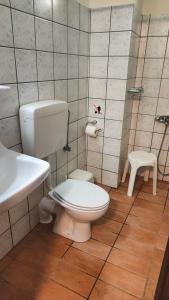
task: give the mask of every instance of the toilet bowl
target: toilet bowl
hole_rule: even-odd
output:
[[[92,183],[84,181],[68,179],[49,192],[50,197],[55,201],[58,205],[57,215],[53,230],[56,233],[77,242],[83,242],[88,240],[91,236],[91,222],[95,221],[104,215],[108,208],[110,199],[109,200],[109,195],[105,190],[98,186]]]

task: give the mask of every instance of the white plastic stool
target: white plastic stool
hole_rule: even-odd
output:
[[[129,181],[128,191],[127,195],[130,196],[132,196],[137,170],[141,167],[151,166],[154,168],[153,177],[153,195],[156,195],[157,177],[157,158],[153,153],[149,153],[144,151],[134,151],[128,154],[128,159],[126,162],[122,180],[122,182],[126,182],[125,181],[129,166],[129,162],[131,166],[130,180]],[[144,180],[147,181],[148,181],[149,173],[149,169],[147,172],[147,169],[144,176]]]

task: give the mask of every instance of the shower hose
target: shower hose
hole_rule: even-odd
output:
[[[165,176],[169,176],[169,173],[165,173],[164,171],[164,173],[160,170],[159,163],[160,153],[161,155],[163,145],[164,143],[165,136],[167,131],[168,124],[165,124],[165,128],[163,136],[160,147],[157,158],[158,166],[158,171],[161,175]]]

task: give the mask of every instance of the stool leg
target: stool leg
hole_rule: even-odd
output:
[[[126,179],[127,174],[129,166],[129,162],[127,158],[125,165],[124,171],[122,179],[122,183],[124,183]]]
[[[130,180],[129,181],[128,191],[127,195],[131,197],[133,193],[133,191],[135,180],[136,175],[137,171],[137,167],[135,166],[131,166]]]
[[[150,173],[148,169],[147,169],[144,174],[144,181],[147,182],[148,182],[149,177],[149,173]]]
[[[153,195],[156,195],[157,185],[157,160],[154,165],[153,178]]]

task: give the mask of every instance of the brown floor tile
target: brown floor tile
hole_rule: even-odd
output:
[[[63,261],[68,262],[66,263],[72,264],[80,269],[80,270],[85,272],[92,276],[97,277],[100,272],[102,267],[104,263],[104,261],[92,255],[86,253],[82,251],[75,248],[71,247],[66,253],[63,258]]]
[[[120,235],[117,240],[114,246],[115,247],[122,250],[126,251],[134,255],[141,256],[139,257],[145,256],[148,258],[152,257],[153,253],[153,249],[154,247],[153,245],[149,245],[136,240],[134,240],[125,236]]]
[[[111,189],[110,193],[109,194],[111,199],[114,200],[121,202],[125,204],[131,205],[134,201],[136,197],[136,192],[135,195],[133,197],[129,197],[123,192],[119,192],[119,189]]]
[[[105,260],[107,257],[111,249],[111,247],[100,242],[92,239],[91,239],[86,242],[82,243],[73,242],[73,247],[74,247],[87,253],[95,256],[101,259]]]
[[[103,228],[103,227],[108,230],[114,233],[118,234],[120,231],[122,227],[122,224],[116,221],[108,219],[104,217],[102,217],[102,218],[98,220],[93,223],[94,227]]]
[[[162,205],[164,205],[166,200],[166,194],[165,196],[155,195],[141,191],[140,193],[139,191],[138,198],[146,200],[147,202],[154,203]]]
[[[66,288],[51,280],[47,280],[47,281],[37,287],[35,291],[32,296],[31,300],[58,300],[56,299],[61,300],[59,299],[66,300],[80,300],[84,299],[84,298],[70,290]]]
[[[163,207],[160,205],[154,205],[158,206],[159,210],[157,208],[156,211],[151,210],[150,206],[145,203],[144,200],[140,200],[139,199],[139,202],[137,198],[136,202],[131,209],[130,214],[133,215],[140,217],[144,217],[149,219],[152,220],[160,221],[162,217]],[[140,204],[138,203],[142,201],[142,203],[143,204],[139,205]]]
[[[91,300],[136,300],[139,299],[122,291],[108,284],[99,280],[98,280],[92,292],[90,297],[88,298]]]
[[[108,262],[109,262],[120,267],[125,269],[138,275],[145,277],[149,274],[148,273],[150,265],[150,259],[147,259],[147,258],[134,255],[127,252],[126,251],[115,248],[113,248],[108,258]]]
[[[107,245],[112,246],[113,246],[114,243],[117,237],[117,234],[114,233],[105,228],[106,227],[96,226],[94,225],[92,229],[92,238],[101,242]]]
[[[97,183],[98,187],[99,186],[109,193],[111,189],[111,187],[104,185],[100,183]]]
[[[156,245],[155,245],[157,249],[159,249],[165,251],[167,245],[168,237],[163,235],[159,235],[159,233],[156,240]]]
[[[137,207],[142,208],[147,210],[148,213],[149,211],[154,213],[154,214],[158,215],[162,216],[161,215],[163,212],[163,205],[156,204],[151,202],[148,202],[147,200],[139,198],[137,198],[134,203],[133,207]]]
[[[53,233],[52,229],[53,231],[54,222],[53,222],[49,224],[39,224],[35,227],[34,234],[36,231],[38,236],[41,236],[42,239],[45,240],[46,243],[48,243],[54,240],[57,242],[64,243],[68,245],[70,245],[72,244],[72,240],[69,239],[56,234],[57,233]]]
[[[55,256],[48,254],[48,252],[46,252],[44,248],[41,247],[41,245],[37,245],[35,244],[31,246],[26,248],[23,252],[16,256],[16,260],[28,266],[32,266],[33,269],[37,272],[42,275],[49,276],[55,269],[59,263],[60,259]],[[35,255],[35,253],[38,253],[38,255]]]
[[[1,272],[6,268],[7,268],[9,264],[13,261],[11,257],[7,256],[6,256],[1,260],[0,261],[0,272]]]
[[[157,283],[157,282],[151,279],[149,279],[148,282],[145,292],[144,300],[152,300],[154,299]]]
[[[128,213],[130,211],[131,207],[131,205],[118,201],[111,199],[110,202],[109,207],[112,209],[118,210],[122,212],[126,212]]]
[[[16,288],[7,282],[3,280],[0,279],[0,299],[5,300],[31,300],[31,296],[25,292],[21,291],[17,288]]]
[[[144,292],[146,280],[144,278],[137,275],[133,273],[131,273],[112,264],[108,263],[106,263],[101,273],[100,278],[103,281],[123,290],[124,291],[129,293],[137,297],[142,297]]]
[[[39,276],[39,273],[34,270],[31,265],[29,267],[24,265],[19,262],[15,261],[14,261],[0,274],[0,278],[2,278],[6,281],[11,284],[16,288],[20,290],[21,290],[21,292],[30,294],[34,291],[36,287],[40,285],[45,281],[45,277],[43,276]],[[34,254],[37,255],[39,254]]]
[[[155,245],[156,234],[148,230],[141,228],[137,227],[133,227],[127,224],[125,224],[122,229],[122,230],[120,234],[121,235],[127,236],[129,238],[136,240],[136,241],[144,243],[148,245]]]
[[[151,263],[150,273],[149,274],[149,278],[150,278],[155,281],[157,282],[158,281],[161,269],[161,266],[162,264],[153,259]]]
[[[83,272],[79,269],[70,264],[69,264],[62,261],[56,266],[55,271],[51,274],[50,278],[60,284],[64,286],[85,297],[89,295],[92,288],[96,280],[97,279]]]
[[[132,215],[129,215],[127,218],[125,223],[131,225],[129,226],[138,227],[136,226],[143,228],[143,229],[147,229],[153,232],[157,232],[159,229],[160,222],[156,220],[149,220],[149,218],[144,217],[140,217]]]
[[[122,212],[114,209],[109,208],[105,215],[103,216],[106,218],[111,219],[109,220],[114,220],[120,223],[124,223],[125,220],[127,216],[127,213],[126,212]]]
[[[153,189],[152,186],[148,185],[143,185],[141,188],[141,192],[152,194],[150,195],[153,196],[152,193],[153,193]],[[167,194],[167,190],[157,188],[157,196],[161,196],[166,198]]]
[[[167,236],[168,238],[169,234],[169,217],[164,215],[162,219],[162,221],[160,225],[160,227],[159,234],[162,235]]]

